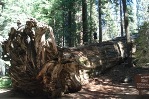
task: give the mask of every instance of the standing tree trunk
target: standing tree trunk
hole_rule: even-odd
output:
[[[128,60],[127,58],[128,66],[128,67],[132,67],[132,55],[130,54],[132,54],[131,50],[132,48],[132,44],[130,39],[130,35],[128,27],[129,25],[128,16],[127,7],[126,0],[122,0],[123,7],[124,19],[124,24],[125,30],[127,41],[127,56]]]
[[[122,4],[121,0],[120,1],[120,19],[121,31],[121,37],[125,36],[124,35],[123,30],[123,26],[122,13]]]
[[[82,0],[82,13],[83,27],[83,43],[87,43],[88,41],[88,28],[87,15],[87,0]]]
[[[98,0],[98,8],[99,20],[99,43],[103,42],[102,41],[102,21],[101,14],[102,16],[101,9],[101,0]]]
[[[93,29],[93,25],[92,27],[93,23],[92,16],[93,12],[93,10],[92,12],[94,0],[90,0],[90,29],[89,27],[90,31],[89,35],[90,37],[89,36],[90,41],[89,42],[91,43],[93,39],[92,40],[93,31],[94,33]]]
[[[62,46],[66,45],[65,44],[65,12],[63,10],[62,16],[63,14],[63,29],[62,42]],[[64,8],[62,9],[64,10]]]
[[[68,14],[68,34],[69,32],[68,39],[68,46],[71,47],[72,47],[72,13],[71,9],[69,9]]]

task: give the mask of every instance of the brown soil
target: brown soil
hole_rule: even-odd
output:
[[[106,71],[105,73],[101,74],[97,77],[90,79],[88,84],[83,85],[83,86],[82,90],[76,93],[65,94],[65,95],[57,99],[149,99],[149,90],[142,90],[142,94],[140,96],[137,89],[135,88],[134,77],[137,74],[149,74],[149,68],[145,68],[135,67],[129,68],[123,65],[119,65],[121,66],[115,66],[115,67],[111,69]],[[4,93],[0,93],[0,99],[45,99],[43,98],[37,97],[39,98],[33,98],[18,94],[14,92],[9,91],[9,92]]]
[[[106,71],[106,73],[102,74],[96,78],[90,79],[89,83],[83,86],[82,90],[80,92],[67,95],[62,99],[65,99],[67,97],[72,99],[149,99],[149,90],[142,90],[142,94],[140,96],[138,91],[135,87],[134,76],[137,74],[149,74],[149,68],[145,68],[135,67],[129,68],[124,65],[118,65],[120,66],[115,66],[115,67],[111,69]]]

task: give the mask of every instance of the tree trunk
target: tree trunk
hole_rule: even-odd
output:
[[[102,41],[102,19],[101,16],[102,15],[101,11],[102,13],[101,8],[101,0],[98,0],[98,8],[99,20],[99,43],[103,42]]]
[[[83,43],[87,43],[88,41],[88,28],[87,15],[87,0],[82,0],[82,13],[83,27]]]
[[[120,20],[121,32],[121,37],[125,36],[124,35],[123,30],[123,23],[122,10],[122,4],[121,0],[120,1]]]
[[[68,34],[69,32],[68,39],[68,46],[70,47],[74,46],[72,44],[72,13],[71,9],[69,9],[68,14]]]
[[[89,40],[90,38],[89,42],[91,43],[93,40],[93,34],[94,32],[93,29],[94,31],[93,26],[93,21],[92,16],[93,18],[92,13],[93,15],[93,9],[92,11],[93,8],[94,0],[90,0],[90,27],[89,31],[90,29],[89,33],[90,31],[89,36]]]
[[[127,56],[128,60],[127,58],[128,65],[126,66],[131,67],[133,66],[132,61],[132,52],[131,51],[132,47],[132,43],[131,43],[129,29],[128,30],[129,26],[128,28],[129,24],[128,17],[127,7],[126,0],[122,0],[123,7],[124,19],[124,24],[125,30],[127,41]]]
[[[65,12],[63,10],[62,16],[63,14],[63,26],[62,24],[63,30],[62,41],[62,45],[60,46],[65,46]],[[62,9],[64,10],[64,8]]]
[[[28,21],[27,20],[24,28],[20,29],[11,28],[8,40],[3,42],[3,51],[5,55],[9,55],[11,65],[9,69],[9,75],[12,80],[12,84],[13,88],[20,91],[20,90],[28,94],[33,95],[42,95],[51,96],[53,98],[61,96],[63,93],[76,92],[81,90],[82,84],[85,84],[89,77],[92,76],[98,75],[103,72],[108,68],[110,68],[114,66],[125,57],[124,52],[125,44],[121,39],[121,44],[119,40],[109,41],[100,43],[83,46],[76,48],[61,48],[57,47],[52,28],[44,24],[39,23],[32,19]],[[48,32],[50,36],[47,40],[44,38],[44,34]]]

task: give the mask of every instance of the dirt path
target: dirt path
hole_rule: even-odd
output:
[[[102,83],[96,79],[96,81],[93,81],[89,84],[85,85],[81,91],[77,93],[74,93],[66,96],[69,96],[71,98],[73,97],[75,99],[149,99],[149,91],[144,90],[142,91],[142,95],[139,95],[138,92],[135,87],[129,84],[113,84],[108,81],[105,81]],[[63,99],[65,99],[64,97]],[[77,97],[79,98],[76,98]]]
[[[83,86],[82,90],[79,92],[75,93],[67,94],[60,98],[58,99],[149,99],[149,91],[144,90],[142,91],[143,95],[138,95],[138,91],[136,90],[134,86],[127,84],[118,84],[120,85],[110,83],[109,81],[106,81],[102,83],[96,79],[96,80],[91,81],[89,84]],[[4,90],[0,90],[0,99],[45,99],[47,98],[39,97],[31,97],[11,91],[11,89],[2,89]]]
[[[126,68],[122,66],[116,66],[116,67],[97,77],[89,80],[89,81],[90,82],[83,86],[82,90],[76,93],[66,94],[62,97],[58,99],[149,99],[149,90],[142,90],[142,95],[139,95],[137,90],[134,85],[134,76],[135,74],[144,73],[149,73],[149,68]],[[1,89],[0,92],[0,99],[46,99],[42,97],[31,97],[18,93],[11,91],[11,89]],[[124,84],[123,80],[128,77],[129,78],[126,84],[125,82]]]

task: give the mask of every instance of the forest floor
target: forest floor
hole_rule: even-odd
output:
[[[82,90],[80,92],[67,95],[66,96],[71,99],[149,99],[149,90],[142,90],[142,94],[140,96],[139,93],[135,86],[134,78],[136,74],[149,74],[149,68],[134,67],[130,68],[123,65],[118,65],[120,66],[115,66],[115,67],[107,71],[98,77],[91,79],[90,78],[90,82],[83,86]],[[65,99],[65,98],[66,97],[62,98]]]
[[[149,99],[149,90],[142,90],[142,94],[140,96],[138,90],[135,88],[134,77],[137,74],[149,74],[149,68],[134,67],[130,68],[127,67],[123,65],[118,65],[120,66],[115,66],[115,67],[107,71],[99,76],[89,80],[89,83],[85,84],[81,90],[81,91],[74,93],[66,94],[60,98],[57,99]],[[36,98],[31,97],[27,97],[23,95],[16,93],[13,92],[9,89],[0,89],[0,99],[43,99],[45,98],[35,97]]]

